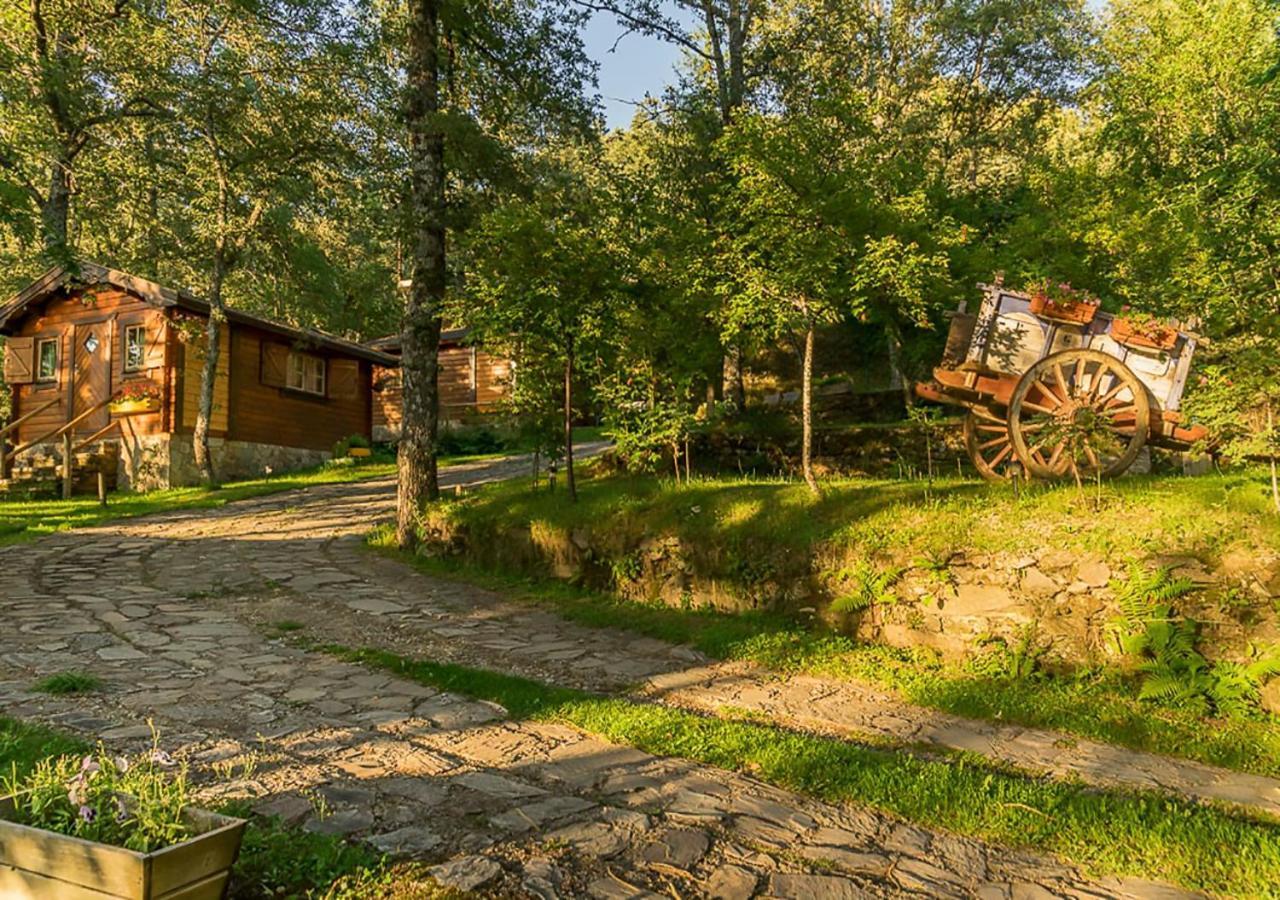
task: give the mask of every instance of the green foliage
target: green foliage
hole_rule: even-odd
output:
[[[13,820],[29,826],[146,853],[181,842],[194,834],[183,814],[191,799],[184,766],[177,766],[159,746],[157,735],[150,750],[131,759],[108,754],[101,744],[95,753],[67,755],[43,760],[22,775],[14,767],[0,784],[3,793],[13,797]]]
[[[1126,581],[1112,583],[1122,615],[1113,625],[1120,648],[1128,655],[1139,659],[1137,669],[1143,676],[1138,698],[1190,710],[1202,715],[1240,716],[1257,710],[1258,690],[1266,679],[1280,673],[1280,646],[1267,651],[1251,650],[1252,659],[1246,663],[1226,662],[1211,663],[1198,651],[1199,627],[1194,621],[1176,616],[1171,602],[1195,589],[1189,579],[1173,578],[1167,568],[1149,572],[1134,564]]]
[[[65,733],[32,723],[28,723],[0,716],[0,773],[7,773],[12,777],[24,777],[40,762],[48,758],[68,754],[82,754],[89,749],[84,742]]]
[[[1022,681],[1042,676],[1041,663],[1049,649],[1049,644],[1041,640],[1034,622],[1022,628],[1013,644],[1003,637],[992,635],[984,636],[977,641],[977,651],[966,663],[966,667],[980,677],[1001,680]]]
[[[835,577],[842,583],[851,583],[851,590],[837,597],[831,604],[832,611],[843,613],[863,612],[877,605],[891,605],[898,602],[898,597],[893,588],[905,572],[905,568],[893,568],[879,569],[864,559],[850,568],[840,570]]]
[[[49,676],[42,679],[32,686],[32,690],[39,692],[57,695],[63,695],[87,693],[98,690],[102,683],[100,678],[91,674],[77,671],[66,671]]]
[[[235,896],[255,900],[281,896],[300,897],[352,896],[334,889],[376,880],[385,873],[387,867],[383,856],[364,845],[349,843],[337,836],[312,833],[285,826],[279,818],[252,818],[246,832],[234,872]],[[248,802],[230,804],[222,810],[226,814],[241,817],[251,816]]]

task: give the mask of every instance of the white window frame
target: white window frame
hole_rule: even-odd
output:
[[[132,324],[124,326],[123,371],[131,373],[142,371],[145,367],[146,355],[146,326],[142,324]],[[140,341],[138,345],[138,355],[136,364],[132,364],[130,358],[130,335],[134,332],[140,333]]]
[[[286,385],[288,389],[314,396],[326,397],[327,385],[327,361],[322,357],[290,350],[287,364]]]
[[[37,383],[48,384],[57,382],[59,377],[61,348],[61,337],[45,338],[36,340],[36,354],[35,358],[36,368],[35,379]],[[51,344],[54,348],[53,355],[53,371],[48,375],[44,374],[43,367],[44,347]]]

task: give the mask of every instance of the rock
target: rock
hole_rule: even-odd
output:
[[[253,806],[252,810],[254,814],[265,817],[278,817],[284,825],[293,827],[299,825],[312,815],[313,811],[312,803],[306,798],[297,794],[282,794],[262,800]]]
[[[363,809],[351,809],[332,814],[323,818],[312,819],[305,825],[305,830],[316,833],[344,836],[365,830],[373,825],[374,819],[371,813]]]
[[[549,833],[545,837],[545,841],[563,842],[584,855],[605,859],[615,856],[625,848],[626,842],[624,838],[605,824],[600,822],[588,822],[569,825]]]
[[[442,885],[464,891],[473,891],[494,880],[502,874],[502,868],[496,861],[479,855],[459,858],[438,866],[432,867],[429,871],[430,875]]]
[[[562,880],[561,874],[555,865],[547,858],[534,858],[524,864],[524,876],[521,886],[525,892],[538,900],[561,900],[560,888]]]
[[[417,827],[406,827],[370,837],[367,842],[383,853],[395,859],[401,859],[419,857],[438,847],[442,842],[442,837],[427,828]]]
[[[775,873],[770,877],[769,888],[770,895],[784,900],[859,900],[865,896],[865,892],[852,880],[834,876],[799,873]]]
[[[1019,606],[1006,589],[995,585],[973,584],[960,584],[954,598],[945,602],[941,613],[946,617],[965,616],[977,616],[1008,613],[1017,610]]]
[[[1090,587],[1098,588],[1104,587],[1109,583],[1111,576],[1111,570],[1106,563],[1095,560],[1090,560],[1079,565],[1076,575],[1077,579]]]
[[[1280,677],[1274,677],[1264,685],[1260,692],[1260,705],[1267,711],[1274,714],[1280,714]]]
[[[551,798],[517,808],[493,817],[488,821],[495,827],[515,833],[524,833],[545,823],[590,809],[594,804],[584,799],[573,797],[551,797]]]
[[[757,876],[745,868],[725,864],[713,872],[704,885],[708,895],[715,900],[748,900],[754,895],[757,884]]]
[[[131,647],[127,646],[114,645],[101,648],[97,652],[98,657],[105,661],[133,661],[146,659],[147,655]]]
[[[799,855],[809,860],[833,863],[841,869],[856,874],[883,877],[890,867],[890,859],[883,854],[857,851],[837,846],[804,846],[799,851]]]
[[[660,834],[640,851],[640,858],[648,862],[661,863],[683,869],[688,869],[697,863],[708,850],[710,842],[706,834],[700,831],[688,829],[670,829]]]
[[[1058,591],[1058,583],[1042,572],[1039,568],[1033,566],[1028,568],[1023,572],[1021,585],[1023,591],[1033,596],[1050,596]]]
[[[451,779],[455,783],[490,796],[507,799],[517,799],[543,795],[547,792],[538,787],[488,772],[475,771],[463,774]]]

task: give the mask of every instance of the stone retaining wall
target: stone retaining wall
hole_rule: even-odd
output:
[[[577,527],[568,533],[543,524],[472,536],[450,524],[432,521],[422,553],[463,556],[476,564],[565,580],[634,600],[687,608],[710,607],[730,612],[764,608],[816,616],[848,634],[898,647],[928,646],[951,658],[965,657],[996,638],[1012,646],[1027,640],[1045,651],[1045,661],[1069,667],[1099,663],[1119,653],[1111,625],[1118,614],[1114,585],[1128,577],[1128,560],[1029,545],[1017,554],[955,554],[942,565],[924,565],[911,548],[903,548],[896,559],[868,563],[850,550],[815,547],[808,556],[756,548],[696,546],[676,535],[620,536]],[[1202,623],[1202,652],[1211,657],[1236,659],[1247,656],[1251,642],[1262,645],[1280,641],[1280,558],[1239,555],[1225,557],[1212,569],[1194,557],[1154,556],[1141,562],[1145,567],[1166,566],[1195,583],[1196,591],[1175,601],[1177,613]],[[834,614],[831,602],[855,589],[848,573],[861,564],[879,571],[904,569],[886,599],[856,613]]]

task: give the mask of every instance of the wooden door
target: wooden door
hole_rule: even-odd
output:
[[[75,417],[108,399],[110,395],[110,364],[111,326],[109,322],[76,325],[74,334],[72,380],[72,403],[71,416]],[[82,433],[93,433],[103,428],[109,423],[109,410],[104,406],[77,424],[75,431]]]

